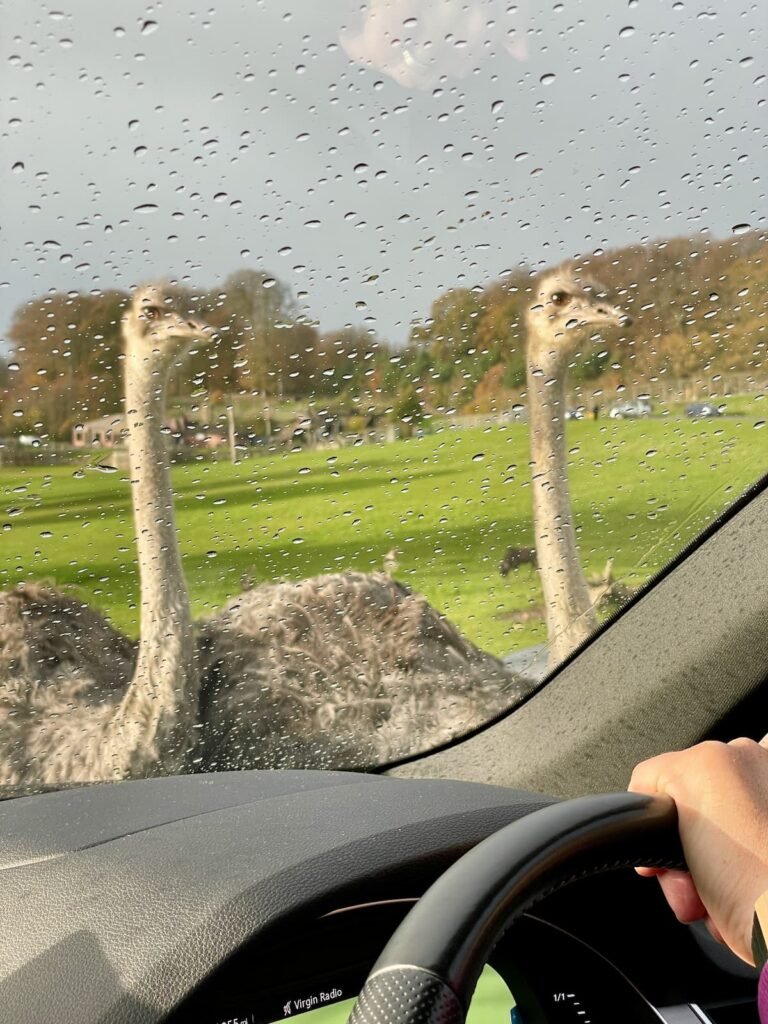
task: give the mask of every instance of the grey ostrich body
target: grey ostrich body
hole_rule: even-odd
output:
[[[207,666],[201,691],[201,718],[205,723],[202,758],[213,769],[230,769],[246,761],[254,766],[279,760],[294,765],[296,757],[316,757],[317,737],[329,733],[338,737],[338,750],[330,752],[348,766],[387,761],[448,740],[485,720],[524,691],[499,660],[474,646],[424,599],[382,573],[365,574],[350,572],[261,586],[233,598],[219,614],[201,626],[201,657]],[[284,737],[290,737],[292,746],[284,747]]]
[[[527,377],[531,452],[533,472],[533,504],[537,559],[541,575],[548,634],[550,666],[558,664],[597,628],[597,615],[579,559],[568,484],[565,429],[566,379],[568,367],[581,345],[589,340],[589,330],[602,326],[615,326],[628,322],[628,318],[606,301],[601,287],[583,278],[575,271],[565,269],[544,274],[537,282],[535,300],[527,312]]]

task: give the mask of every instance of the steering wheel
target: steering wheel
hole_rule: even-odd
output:
[[[349,1024],[463,1024],[476,983],[496,943],[515,918],[540,899],[572,881],[612,869],[635,866],[684,867],[674,802],[668,797],[621,793],[581,798],[545,807],[496,832],[459,859],[431,886],[398,927],[370,973],[351,1014]]]

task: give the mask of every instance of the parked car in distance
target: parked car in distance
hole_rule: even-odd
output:
[[[692,419],[720,417],[722,414],[722,409],[713,402],[694,402],[687,405],[685,409],[686,416]]]
[[[609,411],[609,417],[614,419],[635,418],[641,418],[649,416],[653,410],[651,404],[646,398],[639,398],[615,403]]]

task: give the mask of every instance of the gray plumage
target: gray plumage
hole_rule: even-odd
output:
[[[201,720],[206,723],[202,759],[213,770],[272,762],[285,736],[310,744],[325,732],[337,737],[341,746],[337,753],[346,768],[387,761],[448,740],[487,719],[524,691],[498,659],[478,649],[424,599],[385,574],[348,572],[293,582],[262,585],[231,600],[219,614],[200,626],[205,667],[201,692]],[[455,714],[457,700],[470,705],[460,723]]]

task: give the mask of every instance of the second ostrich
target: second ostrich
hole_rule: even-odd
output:
[[[597,616],[579,559],[568,484],[565,428],[566,380],[569,366],[579,350],[598,328],[628,325],[631,319],[607,301],[605,290],[572,267],[544,273],[536,283],[533,301],[526,314],[527,342],[527,379],[532,470],[533,506],[537,558],[543,591],[548,635],[550,666],[555,667],[597,628]]]

